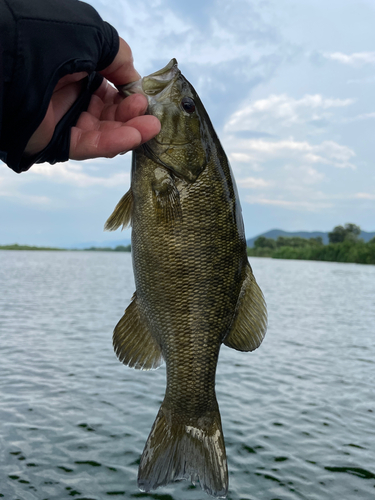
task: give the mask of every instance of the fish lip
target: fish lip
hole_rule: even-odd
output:
[[[126,97],[135,93],[141,93],[147,97],[149,104],[157,96],[161,94],[167,89],[171,87],[180,74],[180,69],[179,71],[177,61],[174,57],[165,67],[157,71],[134,82],[123,85],[117,86],[117,89]]]
[[[143,78],[143,80],[150,78],[153,78],[158,80],[171,81],[176,75],[180,73],[180,71],[178,68],[178,64],[176,59],[172,58],[167,65],[163,68]]]
[[[121,94],[125,97],[127,97],[133,94],[138,93],[145,95],[142,88],[142,78],[136,81],[132,82],[131,82],[125,85],[117,85],[116,87]]]

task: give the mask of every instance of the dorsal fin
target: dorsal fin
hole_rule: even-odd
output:
[[[107,220],[103,229],[107,231],[112,231],[118,229],[122,224],[122,229],[124,229],[131,224],[132,213],[133,207],[133,195],[131,187],[128,192],[123,196],[116,206],[113,212]]]

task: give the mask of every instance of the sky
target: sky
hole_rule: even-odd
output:
[[[277,227],[288,231],[330,231],[335,225],[353,222],[366,231],[375,231],[375,35],[375,2],[370,0],[192,0],[185,2],[178,0],[87,0],[104,19],[112,24],[132,48],[136,69],[144,76],[162,68],[174,57],[178,60],[181,71],[196,89],[207,110],[231,163],[239,190],[247,239]],[[131,153],[111,159],[98,159],[85,161],[35,165],[26,173],[16,174],[0,161],[0,244],[23,244],[72,246],[84,243],[104,243],[130,239],[130,231],[103,233],[103,225],[119,199],[129,189]]]

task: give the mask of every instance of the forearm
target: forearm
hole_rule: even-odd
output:
[[[89,74],[106,68],[114,59],[118,51],[118,36],[114,28],[104,22],[92,7],[77,0],[0,0],[0,42],[3,46],[3,99],[2,122],[0,133],[0,150],[6,153],[5,163],[17,172],[25,171],[39,158],[28,158],[23,155],[26,144],[45,116],[52,93],[59,79],[66,75],[84,71]],[[93,79],[85,97],[90,95],[100,83],[100,79]],[[83,99],[73,118],[88,105],[87,99]],[[68,141],[67,130],[66,126],[60,135],[60,139]],[[41,159],[52,161],[48,156]]]

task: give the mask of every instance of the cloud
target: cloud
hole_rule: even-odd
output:
[[[1,171],[0,182],[0,198],[5,198],[12,201],[22,205],[30,205],[42,207],[51,204],[52,200],[48,196],[30,194],[22,190],[22,187],[28,184],[28,180],[15,174],[3,165],[3,170]]]
[[[261,178],[248,177],[246,178],[237,180],[237,184],[239,187],[257,189],[266,187],[270,185],[270,183],[265,180]]]
[[[300,185],[304,185],[308,186],[318,184],[326,178],[326,175],[323,173],[310,166],[289,165],[285,165],[284,168],[285,172],[291,176],[288,180],[291,186]]]
[[[117,3],[110,0],[89,0],[99,11],[106,20],[113,23],[132,48],[136,67],[143,76],[159,69],[173,57],[177,59],[184,75],[191,81],[210,112],[211,118],[216,125],[235,108],[237,103],[255,86],[270,79],[284,61],[292,59],[300,49],[288,41],[272,18],[266,5],[262,2],[250,2],[246,0],[208,0],[204,2],[194,1],[189,3],[172,0],[138,0],[136,8],[131,0],[123,0]],[[225,105],[217,107],[218,102],[222,103],[225,95]]]
[[[339,62],[343,64],[354,66],[362,66],[368,64],[375,64],[375,52],[358,52],[350,54],[346,54],[341,52],[335,52],[331,53],[323,53],[324,57]]]
[[[273,185],[269,185],[268,192],[256,193],[252,192],[244,197],[245,202],[251,205],[257,205],[275,207],[291,211],[300,212],[322,213],[326,210],[337,210],[338,206],[342,211],[346,207],[353,207],[353,203],[358,206],[358,201],[369,202],[375,201],[375,193],[361,192],[354,193],[338,191],[336,192],[328,192],[317,189],[313,186],[314,182],[310,184],[309,173],[313,179],[316,173],[309,171],[309,167],[297,167],[287,166],[283,168],[283,176],[279,176]],[[323,179],[314,179],[317,183],[326,178],[323,175]]]
[[[287,139],[275,141],[262,139],[238,139],[234,136],[227,136],[224,143],[228,144],[227,150],[231,161],[236,165],[240,154],[241,163],[253,163],[260,164],[274,160],[278,160],[285,163],[285,161],[301,164],[315,165],[319,164],[332,166],[336,168],[345,168],[356,169],[356,166],[350,161],[355,157],[355,153],[351,148],[339,144],[334,141],[324,141],[319,144],[312,144],[307,141],[298,141],[291,137]]]
[[[127,172],[116,173],[108,176],[103,176],[91,175],[90,169],[95,169],[95,162],[79,162],[67,161],[69,162],[52,165],[47,163],[34,165],[28,174],[33,177],[38,176],[46,178],[53,182],[59,183],[70,184],[82,188],[88,188],[96,186],[111,188],[120,185],[128,186],[130,182],[130,174]]]
[[[311,201],[303,200],[294,201],[281,199],[274,199],[251,196],[246,196],[246,202],[250,204],[268,205],[273,206],[284,208],[292,210],[303,210],[313,212],[319,211],[323,209],[331,208],[333,205],[333,203],[328,201],[312,200]]]
[[[253,191],[245,196],[245,201],[250,204],[256,204],[284,208],[289,210],[318,212],[322,210],[333,206],[332,200],[323,192],[319,189],[321,183],[325,181],[326,176],[322,173],[310,166],[287,164],[269,173],[273,181],[266,181],[265,186],[259,187],[257,194]]]
[[[291,211],[317,213],[333,208],[337,202],[335,198],[332,181],[335,177],[334,170],[339,169],[347,169],[353,171],[357,168],[353,162],[356,153],[350,148],[334,141],[327,140],[314,144],[306,140],[301,141],[291,137],[279,140],[261,138],[257,139],[249,139],[239,138],[234,135],[226,135],[223,142],[238,180],[237,182],[246,203],[272,207]],[[258,170],[262,172],[261,177],[247,176],[251,170]]]
[[[57,206],[66,205],[74,190],[89,196],[96,196],[94,188],[98,187],[101,189],[106,188],[109,193],[113,189],[117,191],[119,187],[123,186],[123,193],[127,190],[130,184],[129,168],[123,156],[119,159],[109,160],[100,158],[83,162],[70,161],[53,165],[46,163],[33,165],[28,172],[18,175],[4,166],[0,176],[0,197],[17,204],[32,206],[39,208],[47,207],[56,210]],[[121,161],[121,172],[113,173],[113,165]],[[126,163],[126,173],[122,166]]]
[[[318,141],[309,139],[308,127],[325,121],[330,127],[340,120],[334,115],[340,110],[346,109],[354,103],[355,99],[345,98],[326,97],[320,94],[307,94],[300,98],[295,98],[285,94],[272,94],[266,98],[257,100],[238,109],[229,117],[224,126],[223,143],[238,179],[238,184],[247,203],[283,209],[290,211],[318,213],[333,208],[337,202],[332,197],[332,180],[336,177],[334,171],[338,169],[357,170],[354,161],[356,155],[353,149],[330,138]],[[261,179],[255,176],[249,177],[250,171],[262,171]],[[252,135],[254,130],[263,135],[257,136]]]
[[[271,206],[294,211],[313,212],[317,213],[326,210],[339,207],[343,208],[351,206],[359,200],[366,201],[371,201],[375,200],[375,193],[355,193],[336,191],[338,192],[329,192],[318,189],[311,185],[301,183],[297,174],[303,175],[302,170],[298,173],[298,169],[292,169],[283,179],[279,179],[271,189],[266,193],[251,193],[245,196],[246,203],[253,205]]]
[[[124,37],[131,43],[136,60],[142,67],[149,67],[152,60],[170,59],[172,48],[177,59],[179,54],[183,54],[184,63],[204,64],[213,65],[244,58],[256,62],[265,55],[273,53],[281,38],[276,29],[266,19],[261,8],[242,0],[218,0],[207,2],[207,6],[199,5],[196,9],[190,5],[186,7],[167,0],[138,0],[136,9],[132,0],[123,0],[117,3],[110,0],[91,0],[92,4],[100,11],[104,18],[113,23]],[[204,15],[204,23],[200,18]],[[201,13],[198,18],[196,12]]]
[[[362,192],[358,193],[357,193],[353,196],[357,199],[368,200],[375,200],[375,194],[368,193]]]
[[[306,95],[300,99],[296,99],[285,94],[277,95],[272,94],[268,98],[258,100],[242,108],[231,115],[226,124],[224,130],[227,132],[234,132],[247,130],[273,134],[278,134],[288,128],[307,123],[314,124],[321,124],[323,120],[327,120],[333,115],[326,110],[334,108],[343,108],[349,106],[355,102],[355,99],[324,98],[321,94],[310,95]]]
[[[230,115],[224,126],[223,143],[238,179],[238,184],[247,203],[296,212],[320,213],[326,210],[331,210],[344,200],[334,187],[340,185],[337,179],[336,169],[354,171],[358,168],[355,163],[356,153],[351,147],[331,139],[327,133],[339,123],[348,123],[372,118],[372,112],[349,118],[337,116],[342,110],[346,110],[355,103],[357,99],[329,97],[320,94],[306,94],[299,99],[285,94],[272,94],[265,98],[243,105]],[[326,139],[317,141],[315,131],[317,126],[324,129]],[[254,170],[262,172],[260,183],[256,176],[248,177],[249,173]],[[350,192],[345,195],[345,202],[354,198]],[[312,134],[310,125],[314,126]],[[345,177],[353,175],[348,172]],[[254,135],[255,130],[259,135]]]
[[[20,204],[30,206],[30,205],[44,207],[42,206],[46,206],[51,205],[52,201],[49,197],[43,196],[31,195],[14,191],[4,191],[0,190],[0,197],[10,198]]]
[[[370,112],[372,113],[367,113],[361,114],[351,117],[341,119],[341,122],[344,123],[349,123],[366,120],[375,118],[375,112]]]

